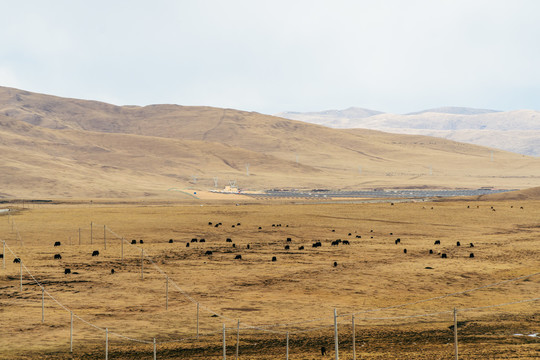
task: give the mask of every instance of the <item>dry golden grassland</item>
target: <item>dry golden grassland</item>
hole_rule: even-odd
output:
[[[360,359],[453,359],[453,307],[458,309],[459,348],[462,359],[534,359],[540,356],[539,339],[528,335],[540,332],[539,301],[467,311],[459,310],[520,301],[540,296],[540,275],[463,294],[385,310],[363,312],[467,290],[540,271],[540,201],[532,201],[351,204],[285,204],[271,201],[264,203],[240,203],[218,202],[201,204],[155,205],[133,204],[68,204],[42,205],[0,217],[0,238],[22,259],[25,266],[46,289],[44,323],[41,317],[41,289],[25,271],[21,293],[18,266],[7,249],[5,270],[0,268],[0,359],[100,359],[105,357],[105,333],[81,321],[77,316],[98,327],[109,329],[109,358],[114,359],[151,358],[156,337],[158,359],[217,359],[222,357],[222,325],[227,327],[227,356],[234,357],[238,319],[241,329],[239,353],[241,359],[285,359],[287,330],[290,337],[290,359],[333,359],[333,310],[337,309],[339,316],[340,359],[352,359],[352,330],[350,313],[355,312],[356,355]],[[70,313],[52,300],[48,293],[75,314],[73,353],[69,353]],[[163,343],[196,335],[196,303],[200,303],[200,339]],[[104,226],[125,239],[121,260],[121,240],[107,230],[105,250]],[[350,245],[330,246],[335,239],[349,240]],[[166,310],[166,275],[170,278],[168,306]],[[120,338],[118,334],[150,343],[139,343]],[[422,317],[403,317],[435,312],[443,313]],[[328,354],[321,358],[320,347],[326,346]],[[251,324],[271,331],[247,329]],[[145,256],[141,280],[141,249]],[[321,241],[322,247],[312,248],[314,241]],[[91,257],[92,250],[99,250],[100,256]],[[78,274],[64,274],[65,267]],[[207,240],[191,244],[191,238]],[[53,247],[54,241],[61,241],[61,247]],[[77,234],[81,227],[81,246]],[[92,245],[89,233],[92,221]],[[59,252],[61,260],[52,259]],[[137,245],[127,244],[136,239]]]

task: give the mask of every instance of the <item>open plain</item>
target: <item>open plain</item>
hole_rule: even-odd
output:
[[[226,327],[226,353],[231,358],[235,356],[239,325],[239,359],[286,359],[287,331],[289,335],[289,359],[334,359],[334,308],[338,311],[339,359],[353,359],[352,316],[354,312],[356,359],[454,359],[453,308],[457,308],[459,351],[461,359],[537,359],[540,355],[538,336],[540,325],[539,301],[540,281],[540,267],[540,200],[414,202],[367,204],[362,203],[296,204],[291,201],[259,201],[238,197],[233,200],[187,200],[183,203],[153,202],[69,202],[13,207],[9,215],[0,215],[0,240],[6,241],[5,268],[0,269],[1,359],[104,359],[107,345],[110,359],[152,358],[155,337],[157,359],[217,359],[223,357],[223,323]],[[70,354],[70,310],[73,314],[73,350]],[[24,266],[14,262],[11,251],[21,258]],[[197,335],[197,302],[199,306],[199,339]],[[38,281],[45,289],[42,315],[42,291]],[[325,346],[328,353],[322,357],[320,347]],[[22,291],[19,278],[23,268]],[[319,240],[321,247],[312,247]]]

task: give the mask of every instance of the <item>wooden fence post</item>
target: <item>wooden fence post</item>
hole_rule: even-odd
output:
[[[223,324],[223,360],[226,360],[226,331],[225,324]]]
[[[143,271],[143,263],[144,255],[144,251],[145,250],[141,249],[141,280],[145,279],[144,278]]]
[[[42,292],[42,323],[44,323],[44,289],[43,287],[41,288]]]
[[[286,360],[289,360],[289,333],[287,330],[286,337]]]
[[[73,352],[73,313],[74,312],[70,311],[70,352]]]
[[[353,360],[356,360],[356,356],[355,341],[355,317],[353,313],[352,318],[352,337],[353,355]]]
[[[457,310],[455,307],[453,312],[454,316],[454,346],[455,356],[455,360],[458,360],[458,339],[457,320]]]
[[[334,309],[334,324],[335,350],[335,360],[339,360],[338,337],[337,318],[337,309]]]
[[[238,360],[239,352],[239,336],[240,324],[240,320],[238,320],[237,325],[237,336],[236,351],[236,355],[235,359]]]
[[[22,264],[22,260],[23,259],[19,258],[20,262],[20,290],[22,293],[23,289],[22,281],[23,279]]]

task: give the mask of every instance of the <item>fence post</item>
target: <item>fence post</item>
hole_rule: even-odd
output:
[[[22,237],[21,237],[18,228],[17,231],[17,237],[19,240],[21,248],[23,245]]]
[[[196,334],[198,340],[199,338],[199,304],[197,301],[197,311],[196,328]]]
[[[92,246],[93,242],[93,224],[91,221],[90,226],[90,243]]]
[[[73,313],[74,312],[70,311],[70,352],[73,352]]]
[[[3,242],[3,267],[5,270],[6,264],[6,258],[5,247],[6,245],[4,240]]]
[[[338,336],[337,319],[337,309],[334,309],[334,324],[335,350],[335,360],[339,360],[338,340]]]
[[[353,355],[353,360],[356,360],[356,356],[355,341],[355,317],[353,313],[352,318],[352,337]]]
[[[223,360],[226,360],[226,331],[225,324],[223,324]]]
[[[79,226],[78,233],[79,247],[81,244],[81,229]]]
[[[289,333],[287,330],[286,337],[286,360],[290,359],[289,358]]]
[[[106,225],[103,226],[104,232],[103,230],[104,246],[104,250],[106,250]]]
[[[166,278],[166,310],[168,310],[168,298],[169,290],[168,292],[169,286],[169,279],[167,275]]]
[[[156,349],[156,338],[153,338],[153,359],[156,360],[157,356]]]
[[[123,264],[124,246],[124,239],[122,236],[121,241],[121,260]]]
[[[106,344],[105,359],[108,360],[108,328],[106,328]]]
[[[454,346],[455,356],[455,360],[458,360],[458,340],[457,321],[457,310],[455,307],[453,312],[454,316]]]
[[[239,352],[239,333],[240,325],[240,321],[238,318],[237,327],[237,336],[236,351],[236,355],[235,359],[238,360]]]
[[[42,288],[42,323],[44,323],[44,289],[42,286],[41,290]]]
[[[23,289],[22,280],[23,279],[22,266],[22,260],[23,259],[19,258],[20,262],[20,290],[22,293]]]
[[[141,280],[145,279],[144,278],[143,271],[143,265],[144,251],[145,250],[141,249]]]

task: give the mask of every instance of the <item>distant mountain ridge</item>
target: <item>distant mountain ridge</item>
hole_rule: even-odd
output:
[[[285,112],[276,114],[275,116],[295,120],[307,122],[330,127],[337,128],[348,128],[350,123],[377,115],[383,114],[385,113],[379,111],[356,107],[352,107],[342,110],[327,110],[319,112],[307,112],[303,113],[299,112]]]
[[[291,114],[300,114],[315,115],[323,117],[333,117],[337,116],[344,117],[351,119],[359,119],[369,117],[375,115],[383,114],[383,112],[379,111],[362,108],[356,107],[352,107],[342,110],[327,110],[319,112],[308,112],[304,113],[296,112],[291,112]]]
[[[404,114],[407,115],[416,115],[424,113],[437,113],[448,114],[465,115],[469,115],[484,114],[489,113],[502,112],[497,110],[483,109],[470,108],[466,107],[453,107],[447,106],[449,107],[441,107],[415,112]]]
[[[283,117],[340,129],[355,128],[363,128],[403,134],[413,134],[433,136],[485,146],[492,147],[527,155],[540,156],[540,111],[530,110],[500,111],[495,110],[458,107],[441,107],[407,114],[397,114],[385,113],[369,110],[373,115],[361,117],[352,117],[338,110],[304,113],[283,112],[278,115]]]

